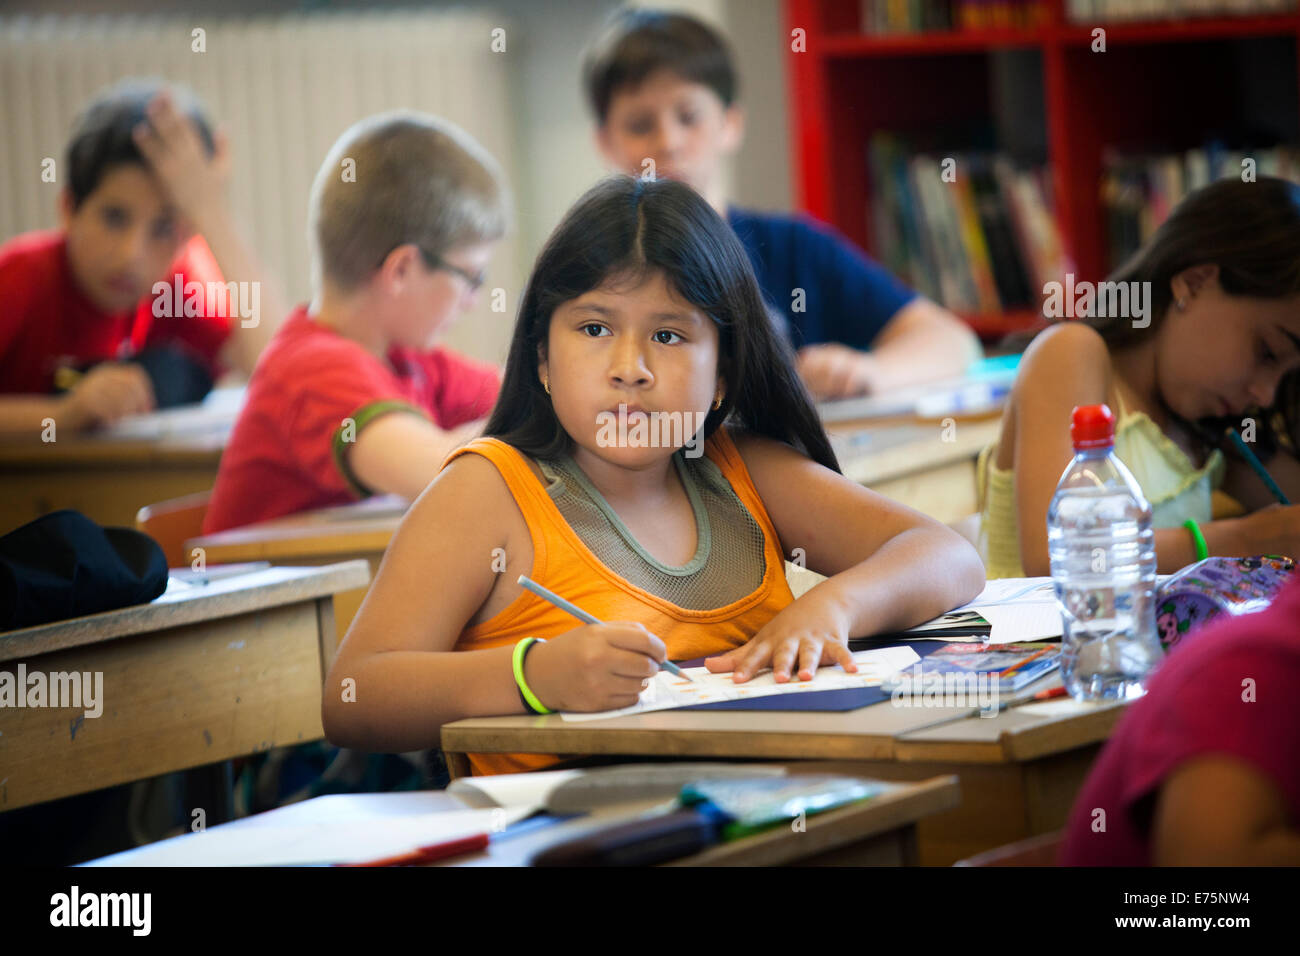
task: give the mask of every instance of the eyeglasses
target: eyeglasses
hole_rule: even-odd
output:
[[[458,276],[466,282],[471,292],[475,292],[482,287],[486,280],[486,272],[473,273],[445,260],[441,256],[432,255],[422,248],[417,246],[420,250],[421,255],[430,269],[440,269]]]

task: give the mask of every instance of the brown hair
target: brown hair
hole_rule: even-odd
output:
[[[624,89],[635,87],[661,69],[666,69],[689,81],[707,86],[729,107],[737,97],[737,79],[728,44],[719,32],[701,20],[681,12],[622,7],[616,10],[609,19],[603,32],[588,50],[583,67],[583,82],[589,105],[598,124],[604,126],[613,95]]]
[[[134,129],[147,121],[147,106],[159,93],[168,92],[177,110],[194,125],[206,156],[212,157],[215,144],[210,124],[200,101],[188,88],[155,78],[128,78],[98,92],[79,114],[74,123],[66,150],[67,181],[73,208],[77,208],[99,185],[108,172],[120,165],[131,164],[149,168],[134,139]]]
[[[438,257],[455,247],[499,239],[508,226],[508,195],[499,166],[481,145],[453,123],[420,113],[405,111],[374,115],[351,126],[333,145],[315,177],[309,202],[308,229],[312,249],[313,279],[318,289],[323,278],[344,291],[353,289],[367,281],[394,248],[408,243],[416,245],[427,257]]]
[[[1171,279],[1184,270],[1202,264],[1218,265],[1220,285],[1228,295],[1273,299],[1300,294],[1300,186],[1277,177],[1263,176],[1253,183],[1234,178],[1220,180],[1186,195],[1143,247],[1107,277],[1110,282],[1151,282],[1151,327],[1135,329],[1128,317],[1115,316],[1087,320],[1113,348],[1130,344],[1158,327],[1172,303]]]
[[[1150,282],[1150,324],[1135,328],[1128,314],[1077,319],[1096,329],[1112,352],[1130,346],[1161,326],[1173,301],[1172,278],[1186,269],[1205,264],[1217,265],[1220,285],[1228,295],[1277,300],[1300,294],[1300,185],[1265,175],[1250,183],[1235,177],[1220,180],[1189,193],[1142,247],[1107,277],[1107,282]],[[1261,458],[1269,460],[1280,445],[1294,454],[1300,443],[1300,373],[1291,373],[1281,380],[1271,409],[1250,409],[1246,414],[1261,421],[1257,449]],[[1240,422],[1238,415],[1230,419],[1209,419],[1190,424],[1206,444],[1236,450],[1222,442],[1224,429]],[[1001,346],[1020,352],[1033,336],[1012,335]]]

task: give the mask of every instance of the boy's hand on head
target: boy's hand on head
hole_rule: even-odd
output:
[[[799,350],[796,360],[797,371],[816,400],[832,400],[852,397],[869,393],[873,390],[874,362],[870,355],[837,343],[827,343],[803,347]]]
[[[226,182],[229,169],[229,152],[227,139],[220,129],[214,132],[215,153],[209,158],[194,123],[177,109],[167,93],[160,93],[147,107],[148,121],[135,128],[135,140],[142,154],[183,217],[200,231],[215,209],[224,208]]]
[[[151,381],[142,366],[129,363],[103,363],[94,367],[70,390],[65,399],[66,413],[74,429],[101,424],[109,424],[125,416],[150,411],[155,407],[155,401]]]
[[[812,680],[819,666],[839,664],[849,673],[856,673],[857,667],[848,646],[848,620],[825,602],[810,601],[805,597],[790,605],[773,618],[744,645],[731,651],[705,660],[705,665],[711,673],[732,672],[734,683],[744,683],[770,665],[774,679],[778,684],[790,681],[794,672],[799,680]]]
[[[538,700],[550,709],[574,712],[591,712],[632,706],[666,658],[665,644],[641,624],[633,622],[609,622],[578,627],[531,650],[525,662],[525,679]]]

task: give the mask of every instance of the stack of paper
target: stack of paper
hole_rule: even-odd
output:
[[[973,610],[990,623],[991,629],[988,644],[999,644],[1037,640],[1063,636],[1063,626],[1051,577],[997,579],[989,582],[978,597],[954,611]]]

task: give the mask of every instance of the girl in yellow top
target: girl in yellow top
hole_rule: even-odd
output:
[[[1198,530],[1210,555],[1300,554],[1300,507],[1279,507],[1263,483],[1223,438],[1227,427],[1237,428],[1262,458],[1290,500],[1300,499],[1300,469],[1295,456],[1298,413],[1295,371],[1300,367],[1300,189],[1286,181],[1264,176],[1256,182],[1223,180],[1190,194],[1111,281],[1150,283],[1148,323],[1124,316],[1063,322],[1040,333],[1026,352],[1004,415],[1000,439],[981,454],[977,473],[981,498],[981,536],[989,578],[1049,574],[1046,513],[1060,476],[1073,455],[1069,427],[1072,407],[1105,402],[1117,413],[1115,448],[1151,501],[1159,572],[1170,572],[1198,560]]]
[[[787,350],[770,323],[744,250],[723,220],[685,184],[618,177],[598,184],[570,211],[541,252],[522,302],[498,402],[481,438],[452,455],[406,517],[326,679],[322,709],[326,734],[337,745],[398,752],[437,747],[441,724],[466,717],[528,713],[525,694],[514,673],[514,650],[522,639],[538,638],[522,661],[523,684],[547,710],[594,711],[631,705],[663,660],[709,655],[707,667],[742,682],[771,666],[778,681],[811,679],[822,663],[853,667],[847,639],[917,624],[976,596],[985,580],[976,552],[955,532],[844,478]],[[794,602],[784,576],[784,557],[796,551],[828,578]],[[584,626],[517,584],[523,573],[608,623]],[[477,773],[544,765],[547,758],[474,755]],[[343,694],[343,678],[355,679],[355,694]]]

